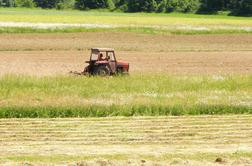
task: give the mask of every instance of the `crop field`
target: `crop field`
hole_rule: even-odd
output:
[[[252,22],[251,17],[243,17],[185,14],[124,13],[92,11],[87,12],[28,9],[12,9],[0,8],[0,165],[99,165],[236,165],[252,165],[252,33]],[[80,72],[84,69],[85,61],[89,59],[91,47],[102,47],[115,48],[117,59],[130,62],[130,74],[125,76],[101,77],[75,76],[69,72],[74,71]]]

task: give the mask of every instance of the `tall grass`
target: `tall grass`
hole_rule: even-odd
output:
[[[247,106],[239,106],[217,105],[205,105],[183,106],[180,105],[176,106],[163,106],[151,105],[147,106],[143,105],[137,105],[131,106],[133,105],[117,106],[118,105],[110,106],[97,106],[92,106],[67,107],[55,107],[51,106],[43,107],[15,107],[17,106],[9,107],[0,107],[0,118],[63,118],[76,117],[80,118],[87,117],[101,117],[124,116],[128,117],[131,116],[170,116],[193,115],[214,115],[237,114],[252,114],[252,108]]]
[[[252,113],[251,101],[252,95],[252,76],[179,76],[157,75],[138,75],[123,77],[110,77],[106,78],[94,77],[73,77],[69,76],[43,77],[19,76],[8,75],[0,78],[0,118],[23,117],[91,117],[118,116],[130,116],[147,115],[151,116],[162,115],[187,115],[210,114],[225,114]]]

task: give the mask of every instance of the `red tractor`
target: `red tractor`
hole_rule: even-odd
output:
[[[84,70],[84,74],[96,75],[103,76],[107,76],[117,74],[122,74],[126,73],[126,75],[129,71],[129,63],[120,61],[117,61],[114,49],[106,48],[93,48],[91,49],[91,53],[90,60],[85,62],[89,64]]]

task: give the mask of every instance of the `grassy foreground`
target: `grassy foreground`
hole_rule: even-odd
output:
[[[188,115],[211,114],[229,114],[252,113],[251,101],[252,95],[252,76],[179,76],[157,75],[137,75],[122,77],[110,77],[106,78],[92,77],[75,77],[67,76],[45,77],[17,76],[8,75],[0,78],[0,118],[47,117],[95,117],[118,116],[135,116],[139,115],[143,116],[170,115]]]

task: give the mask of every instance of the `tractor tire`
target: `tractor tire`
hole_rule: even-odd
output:
[[[102,76],[110,76],[111,73],[108,67],[106,66],[99,66],[95,71],[95,75]]]

